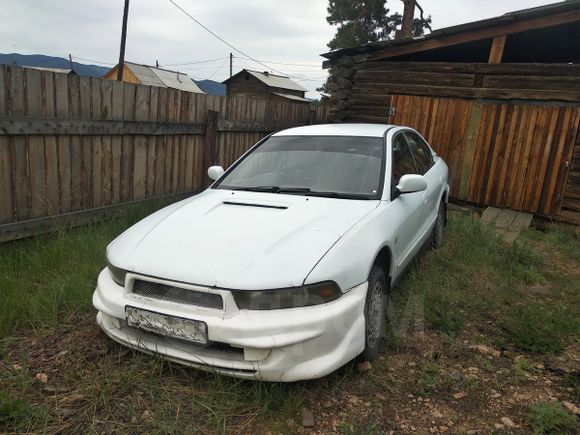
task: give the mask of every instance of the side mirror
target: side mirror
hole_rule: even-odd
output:
[[[208,170],[208,175],[211,180],[217,180],[224,174],[224,170],[222,166],[211,166]]]
[[[408,174],[402,176],[396,188],[401,194],[417,192],[426,190],[428,185],[426,180],[424,176],[416,174]]]

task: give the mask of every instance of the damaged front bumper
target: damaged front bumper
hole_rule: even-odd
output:
[[[106,334],[116,341],[137,350],[160,355],[169,360],[202,369],[243,378],[287,382],[317,378],[327,375],[354,358],[364,350],[364,306],[367,288],[367,282],[355,287],[333,302],[321,305],[297,308],[265,311],[239,310],[230,291],[180,284],[183,288],[221,295],[224,302],[223,309],[207,308],[139,296],[116,284],[112,279],[108,270],[104,269],[99,276],[92,302],[98,311],[97,321]],[[129,306],[166,315],[207,323],[208,345],[204,346],[148,332],[127,325],[125,310]],[[143,278],[167,285],[176,285],[171,282],[148,277]],[[129,274],[127,278],[128,288],[132,279],[141,278],[137,275]]]

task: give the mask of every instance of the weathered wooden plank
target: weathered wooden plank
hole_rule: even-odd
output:
[[[71,210],[78,210],[82,208],[82,195],[83,191],[82,180],[83,176],[82,135],[72,135],[70,147],[71,185]],[[81,101],[80,78],[77,76],[69,76],[68,75],[69,92],[69,117],[78,119],[81,115]]]
[[[489,64],[499,64],[502,62],[503,54],[506,42],[507,35],[503,34],[495,37],[493,39],[488,61]]]
[[[149,146],[147,136],[141,135],[137,135],[134,139],[133,185],[133,199],[141,199],[145,197],[147,192],[146,188],[147,180],[147,168],[148,150]],[[150,91],[151,87],[138,85],[136,90],[135,113],[135,121],[149,121],[149,110],[151,103],[151,96]]]
[[[375,84],[367,83],[355,83],[352,93],[361,94],[390,95],[396,93],[401,94],[427,96],[452,97],[456,97],[478,99],[504,99],[508,100],[512,99],[550,101],[576,102],[580,102],[580,91],[575,91],[536,89],[506,89],[463,87],[436,86],[403,84],[387,84],[379,83]]]
[[[0,223],[10,222],[15,219],[14,212],[13,193],[11,151],[9,138],[0,136]],[[0,115],[7,115],[7,88],[9,80],[6,67],[0,65]]]
[[[475,150],[477,146],[477,137],[482,118],[482,105],[475,103],[471,106],[467,124],[467,139],[465,145],[465,149],[463,161],[461,167],[461,179],[458,191],[458,197],[467,201],[471,174],[473,170]]]
[[[81,207],[85,209],[92,207],[93,195],[93,182],[92,137],[81,136],[81,187]],[[80,117],[84,119],[92,119],[91,104],[91,77],[80,77]]]
[[[133,180],[134,150],[134,137],[126,136],[126,135],[122,137],[121,157],[121,201],[126,202],[132,200],[133,188]],[[135,119],[135,105],[137,85],[123,83],[123,119],[134,121]]]
[[[100,207],[105,205],[103,202],[102,176],[103,156],[103,145],[102,136],[93,136],[89,139],[91,142],[91,150],[92,172],[88,174],[92,182],[91,187],[92,207]],[[91,96],[91,118],[94,120],[100,120],[102,116],[102,80],[92,78],[90,84]]]
[[[497,64],[477,63],[433,62],[404,62],[381,61],[377,62],[371,62],[355,65],[355,71],[371,71],[377,74],[387,73],[424,72],[458,74],[479,74],[487,76],[492,75],[513,75],[536,76],[542,75],[553,76],[569,76],[576,77],[580,76],[580,65],[576,64],[516,63]]]
[[[156,164],[157,160],[157,137],[149,137],[147,140],[148,151],[147,149],[146,186],[146,195],[149,196],[155,195]],[[148,120],[150,122],[156,123],[157,119],[159,99],[159,87],[151,87],[150,90],[149,111]]]
[[[29,166],[28,153],[28,144],[24,137],[13,137],[11,140],[11,147],[14,197],[14,201],[16,216],[18,220],[30,219],[31,209],[31,196]],[[25,115],[25,83],[24,70],[20,68],[10,68],[9,98],[9,113],[15,116],[21,116]]]
[[[57,137],[53,135],[46,135],[44,139],[45,170],[46,184],[46,205],[48,215],[55,215],[59,214],[61,209],[59,191],[60,186],[59,175],[59,165],[58,156]],[[42,74],[43,102],[44,100],[43,111],[43,116],[52,117],[56,116],[55,83],[55,73]]]
[[[30,136],[39,135],[80,135],[84,136],[93,135],[203,135],[203,124],[197,123],[174,123],[166,122],[162,123],[143,121],[122,121],[49,118],[25,116],[0,116],[0,136],[4,135],[19,136],[26,135]]]
[[[206,173],[207,169],[216,163],[216,157],[217,155],[216,150],[217,128],[218,112],[209,110],[206,116],[206,124],[205,133],[204,150],[203,167],[205,184],[203,185],[207,186],[212,183]]]
[[[111,200],[112,204],[119,204],[122,200],[121,187],[122,183],[121,174],[123,142],[123,136],[117,135],[112,135],[111,140],[112,166],[112,179]],[[116,81],[112,81],[112,103],[111,118],[114,120],[123,120],[124,106],[124,83]]]

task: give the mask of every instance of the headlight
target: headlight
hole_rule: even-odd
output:
[[[232,291],[234,298],[239,309],[262,310],[269,310],[311,306],[326,303],[337,299],[341,296],[341,292],[336,283],[332,282],[324,282],[317,284],[309,285],[302,287],[272,290],[252,291],[246,291],[240,290]]]
[[[113,266],[107,258],[107,267],[114,281],[119,285],[124,287],[125,283],[125,277],[127,273],[125,270]]]

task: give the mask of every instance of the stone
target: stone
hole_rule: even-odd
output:
[[[462,391],[460,392],[455,393],[452,395],[454,399],[461,399],[466,397],[466,393]]]
[[[433,412],[431,413],[434,418],[443,418],[443,414],[436,410],[433,410],[435,411],[431,411]]]
[[[511,419],[507,417],[502,417],[501,420],[502,423],[505,427],[510,428],[514,428],[515,426],[515,425]]]
[[[358,369],[359,373],[363,373],[368,371],[372,369],[372,365],[369,361],[365,361],[357,364],[357,371]]]
[[[307,409],[303,409],[302,412],[302,426],[305,427],[314,427],[314,416],[312,411]]]
[[[374,396],[378,399],[378,400],[383,401],[383,402],[387,400],[386,396],[382,395],[384,394],[378,393]]]
[[[35,377],[36,380],[42,383],[45,383],[45,385],[48,381],[48,377],[46,374],[42,373],[37,373]]]
[[[565,408],[569,411],[576,415],[580,415],[580,408],[578,407],[574,404],[570,402],[564,401],[562,403]]]
[[[22,366],[20,364],[16,363],[17,364],[13,364],[13,366],[12,366],[15,371],[19,371],[22,370]]]

